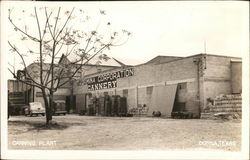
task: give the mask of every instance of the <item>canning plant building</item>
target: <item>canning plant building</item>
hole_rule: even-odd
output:
[[[70,110],[74,113],[79,113],[82,111],[87,110],[91,100],[94,97],[98,98],[107,95],[111,96],[118,95],[122,97],[126,97],[126,103],[128,111],[135,108],[142,107],[147,108],[144,116],[151,116],[154,111],[160,111],[163,116],[170,117],[172,112],[177,111],[183,111],[192,113],[193,117],[199,118],[207,104],[209,98],[213,98],[221,94],[241,94],[242,88],[242,65],[241,58],[215,55],[205,54],[199,54],[186,57],[164,56],[158,56],[148,62],[134,66],[128,66],[112,58],[113,65],[87,65],[88,72],[84,72],[84,76],[79,76],[73,85],[69,85],[58,89],[55,95],[55,99],[65,100],[67,105],[68,111]],[[42,101],[41,92],[35,88],[29,88],[30,101]],[[74,103],[69,105],[70,98]],[[36,64],[31,64],[31,66]]]

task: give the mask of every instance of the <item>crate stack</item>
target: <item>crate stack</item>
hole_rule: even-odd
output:
[[[138,107],[130,109],[129,112],[131,114],[134,116],[147,116],[149,108],[141,105],[142,104],[138,104]]]
[[[94,109],[95,105],[94,106],[95,99],[93,98],[91,99],[89,99],[88,102],[87,111],[87,115],[91,115],[91,116],[95,115],[95,107]]]
[[[242,98],[241,94],[237,94],[233,95],[222,95],[218,96],[214,99],[214,103],[210,109],[210,111],[213,115],[220,114],[226,114],[231,115],[235,118],[241,118],[242,112]]]
[[[92,115],[101,116],[127,116],[127,101],[126,97],[121,97],[117,95],[115,96],[111,96],[105,95],[107,96],[96,98],[94,97],[90,99],[88,104],[87,111],[87,115],[94,116]]]

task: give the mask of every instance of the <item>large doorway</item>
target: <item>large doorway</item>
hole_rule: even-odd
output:
[[[84,115],[86,111],[86,94],[79,94],[77,95],[76,96],[76,112],[82,115]]]
[[[74,95],[72,96],[66,96],[66,111],[69,113],[75,113],[76,111],[76,96]]]
[[[173,110],[173,112],[186,112],[186,105],[187,89],[187,83],[185,82],[183,83],[178,83],[177,88],[175,100]]]

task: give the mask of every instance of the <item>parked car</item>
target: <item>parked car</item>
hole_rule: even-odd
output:
[[[40,113],[43,117],[45,114],[45,109],[43,105],[42,106],[41,102],[32,102],[28,104],[30,105],[26,107],[28,108],[25,108],[25,115],[28,116],[28,115],[30,116],[37,115],[37,117]]]
[[[66,115],[67,111],[66,110],[66,104],[64,100],[54,100],[53,113],[55,115],[62,115],[60,114],[65,115]]]

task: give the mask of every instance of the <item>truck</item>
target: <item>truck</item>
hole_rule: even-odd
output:
[[[66,112],[66,107],[65,100],[54,100],[53,107],[53,115],[66,115],[67,111]]]

